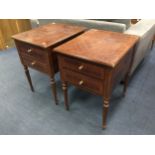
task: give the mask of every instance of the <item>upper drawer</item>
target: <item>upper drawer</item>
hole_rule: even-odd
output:
[[[64,68],[76,71],[84,74],[90,76],[97,78],[104,79],[104,67],[98,66],[94,64],[81,60],[73,58],[67,57],[61,55],[60,57],[59,55],[59,62],[63,68]]]
[[[47,52],[43,49],[39,47],[34,46],[26,43],[20,42],[18,42],[18,47],[20,51],[19,51],[24,59],[24,55],[27,55],[32,57],[38,60],[43,63],[46,63],[47,61],[47,56],[48,58]]]

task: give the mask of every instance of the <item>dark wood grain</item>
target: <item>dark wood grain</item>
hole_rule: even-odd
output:
[[[66,42],[72,39],[86,30],[86,28],[82,27],[60,24],[50,23],[52,24],[45,25],[41,27],[22,33],[15,35],[12,37],[15,41],[15,42],[22,65],[23,64],[25,71],[26,76],[28,80],[31,90],[34,91],[34,90],[29,72],[28,67],[30,67],[46,74],[49,75],[51,83],[52,91],[54,99],[56,104],[58,104],[58,102],[56,90],[56,83],[54,77],[55,73],[58,72],[58,65],[56,56],[53,52],[53,48]]]
[[[34,45],[44,48],[47,48],[55,45],[56,44],[60,43],[65,40],[81,32],[86,30],[86,28],[84,27],[74,26],[63,24],[59,24],[51,23],[28,31],[24,32],[13,36],[11,37],[17,40],[21,41]]]
[[[95,94],[102,95],[103,99],[102,127],[106,129],[106,124],[108,112],[110,104],[110,100],[112,92],[117,84],[123,79],[125,79],[124,88],[124,92],[126,92],[128,77],[129,79],[129,72],[131,68],[135,51],[134,48],[139,38],[136,36],[128,35],[112,32],[103,31],[99,30],[90,30],[76,38],[54,49],[55,53],[57,54],[61,79],[63,83],[64,96],[66,109],[69,109],[69,103],[68,103],[66,83],[70,83],[80,88]]]
[[[69,69],[80,73],[86,74],[87,76],[91,75],[90,76],[101,79],[104,79],[104,73],[103,66],[102,68],[99,64],[98,66],[94,65],[93,64],[88,62],[89,61],[80,60],[70,57],[66,57],[62,56],[62,58],[60,55],[59,60],[61,64],[62,62],[63,66],[61,66],[65,69]]]
[[[63,74],[64,80],[67,79],[70,83],[75,85],[76,86],[80,88],[85,89],[92,92],[96,94],[102,95],[103,89],[102,81],[99,79],[94,78],[91,76],[92,77],[88,76],[84,75],[85,74],[80,74],[80,73],[69,70],[63,70]]]
[[[120,60],[126,53],[135,43],[138,39],[138,37],[133,35],[128,35],[114,32],[98,30],[93,29],[91,30],[86,32],[81,36],[80,36],[65,44],[54,49],[56,51],[63,54],[82,59],[92,62],[97,62],[95,63],[106,65],[111,67],[115,67]]]

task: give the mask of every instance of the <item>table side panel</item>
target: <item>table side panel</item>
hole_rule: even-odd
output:
[[[112,87],[114,88],[117,84],[123,80],[124,80],[126,74],[128,73],[130,65],[132,59],[133,51],[133,47],[124,57],[117,65],[113,70],[112,81]]]

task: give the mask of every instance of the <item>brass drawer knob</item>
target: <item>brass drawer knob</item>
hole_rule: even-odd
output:
[[[28,49],[27,52],[30,53],[32,52],[32,49]]]
[[[80,70],[81,70],[85,67],[82,65],[81,65],[77,68]]]
[[[82,79],[80,82],[79,80],[79,85],[83,85],[84,81]]]
[[[33,67],[36,63],[36,61],[33,61],[31,64]]]

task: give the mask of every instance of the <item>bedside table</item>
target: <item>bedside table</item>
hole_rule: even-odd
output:
[[[15,35],[12,37],[15,41],[15,42],[22,65],[23,64],[26,76],[28,80],[31,90],[34,91],[34,90],[29,72],[28,67],[30,67],[37,70],[42,72],[50,76],[52,90],[56,105],[58,103],[57,101],[56,86],[54,76],[56,72],[58,72],[57,58],[55,56],[53,52],[53,48],[58,46],[67,41],[72,39],[86,30],[86,28],[82,27],[60,24],[50,23],[52,24],[45,25],[38,28]]]
[[[126,92],[127,84],[132,63],[134,55],[134,48],[139,38],[136,36],[123,34],[114,32],[106,31],[92,29],[79,36],[68,42],[54,49],[57,54],[59,67],[62,83],[62,88],[64,92],[65,104],[66,109],[69,110],[68,98],[67,93],[67,84],[70,83],[80,88],[95,94],[102,95],[103,97],[103,112],[102,116],[103,118],[102,127],[106,129],[106,121],[110,100],[112,92],[116,85],[123,79],[125,80],[124,87],[124,93]]]

